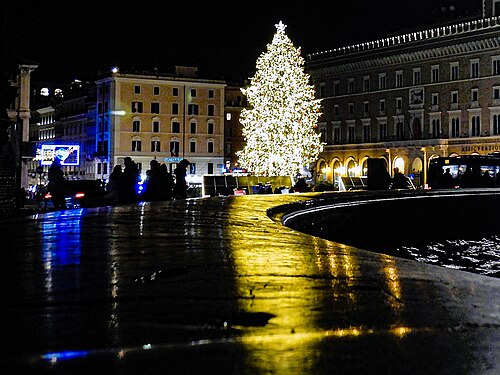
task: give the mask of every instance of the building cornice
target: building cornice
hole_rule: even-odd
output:
[[[355,60],[343,63],[327,65],[318,68],[311,66],[309,70],[315,76],[319,76],[345,73],[355,71],[374,69],[386,66],[398,65],[429,60],[441,59],[469,53],[476,53],[487,50],[495,50],[500,48],[500,36],[485,39],[432,48],[425,49],[418,51],[409,52],[367,59],[363,59]]]

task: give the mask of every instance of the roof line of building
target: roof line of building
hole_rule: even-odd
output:
[[[429,40],[434,40],[447,37],[461,35],[484,30],[500,27],[500,17],[496,16],[494,17],[486,18],[433,28],[385,38],[373,41],[361,43],[314,53],[308,54],[307,59],[309,60],[340,56],[372,50]]]

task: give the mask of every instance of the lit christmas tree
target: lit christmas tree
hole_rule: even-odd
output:
[[[245,148],[237,153],[242,167],[256,174],[272,176],[295,176],[303,168],[316,160],[323,147],[319,133],[315,130],[320,113],[320,101],[315,99],[314,88],[309,83],[309,76],[304,71],[304,60],[300,55],[300,48],[295,48],[285,32],[286,26],[281,22],[276,25],[277,31],[271,44],[267,44],[267,50],[257,59],[256,72],[249,87],[242,90],[251,108],[242,110],[240,118],[246,143]]]

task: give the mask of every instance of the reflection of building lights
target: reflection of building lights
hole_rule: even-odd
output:
[[[413,331],[412,328],[404,326],[398,326],[394,327],[391,327],[390,332],[396,336],[400,337],[401,338],[409,334]]]

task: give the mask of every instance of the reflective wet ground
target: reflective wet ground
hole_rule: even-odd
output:
[[[499,372],[500,342],[500,280],[360,250],[292,230],[269,218],[265,212],[269,208],[299,200],[319,199],[319,195],[270,195],[205,199],[62,211],[2,223],[3,271],[1,275],[1,331],[6,344],[0,356],[0,367],[14,373],[28,373],[213,374],[332,374],[407,374],[494,374]]]

